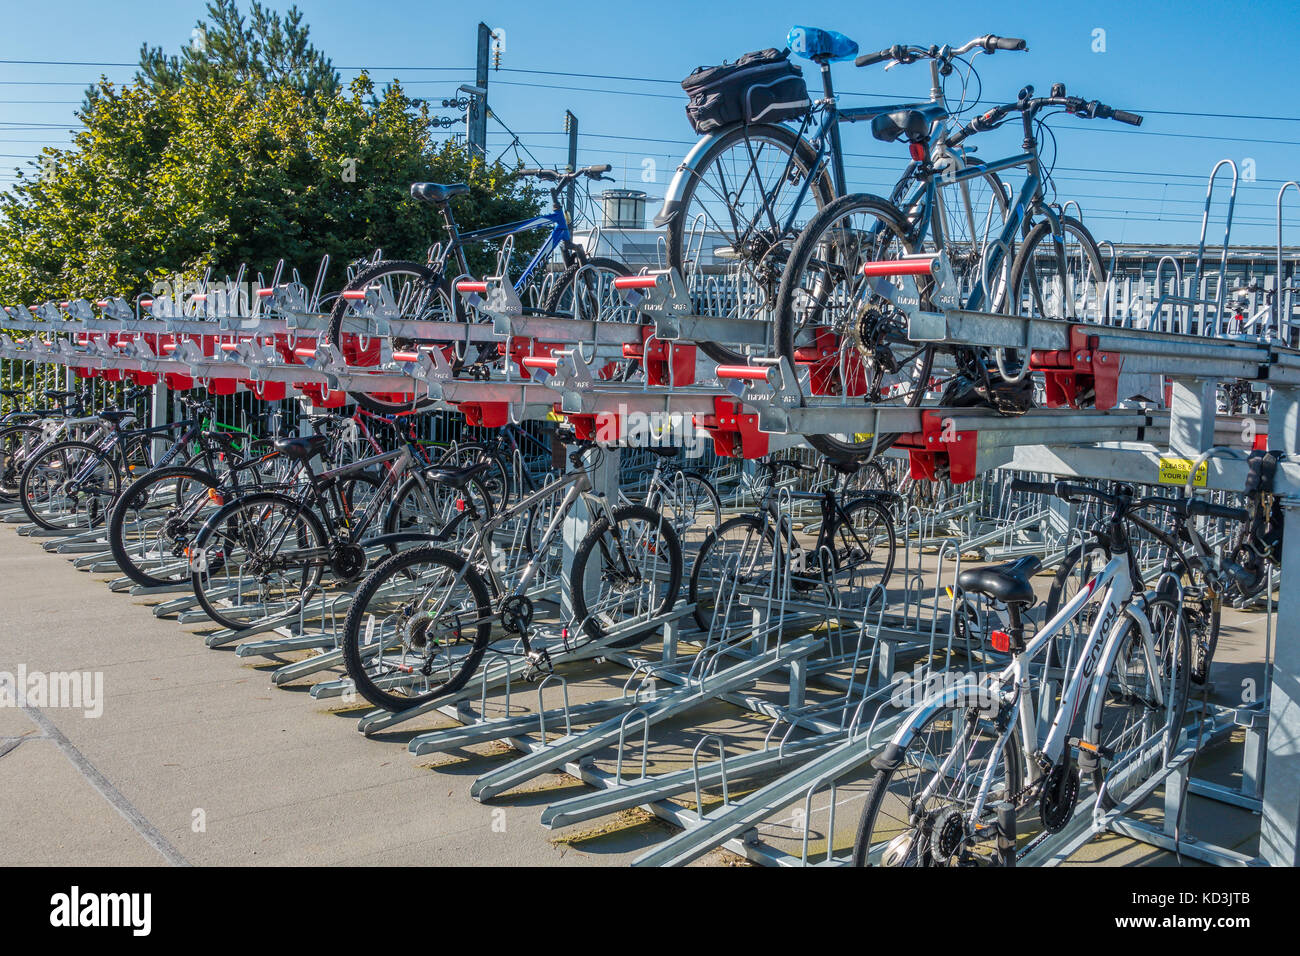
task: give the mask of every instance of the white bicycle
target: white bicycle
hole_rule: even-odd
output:
[[[855,843],[853,864],[897,866],[998,865],[1009,851],[1021,856],[1069,822],[1077,806],[1082,781],[1089,781],[1103,810],[1119,804],[1169,759],[1179,740],[1188,695],[1189,643],[1177,582],[1171,574],[1146,592],[1130,558],[1125,515],[1152,502],[1134,497],[1131,488],[1119,485],[1113,493],[1075,484],[1015,481],[1012,488],[1076,501],[1087,497],[1111,506],[1106,524],[1113,556],[1027,644],[1022,615],[1036,600],[1029,580],[1042,564],[1032,555],[1004,565],[966,570],[958,576],[959,588],[1006,604],[1009,631],[991,631],[987,641],[995,651],[1010,653],[1010,662],[994,673],[947,681],[913,708],[873,766],[877,772],[868,792]],[[1189,498],[1183,514],[1236,517],[1237,510]],[[1009,847],[1008,814],[1014,814],[1015,851]]]

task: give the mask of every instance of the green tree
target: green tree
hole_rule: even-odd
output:
[[[177,56],[167,56],[161,47],[142,46],[137,80],[156,90],[176,90],[184,80],[204,85],[214,81],[249,86],[261,93],[274,86],[288,86],[308,94],[333,95],[340,90],[339,78],[328,57],[311,44],[308,30],[297,7],[291,7],[284,18],[254,0],[250,9],[251,23],[246,22],[233,0],[219,0],[207,3],[208,21],[197,22],[189,45]]]
[[[457,223],[468,230],[536,214],[537,194],[501,164],[486,164],[455,143],[435,141],[428,107],[414,104],[397,82],[378,92],[365,74],[328,96],[330,64],[311,44],[295,10],[284,20],[254,4],[252,26],[246,29],[229,1],[209,7],[213,22],[203,56],[186,51],[173,67],[147,54],[137,79],[120,89],[104,80],[88,92],[71,149],[44,149],[40,161],[0,198],[0,302],[34,302],[65,297],[138,294],[161,278],[232,274],[241,262],[269,273],[281,257],[310,277],[322,255],[331,255],[333,287],[341,285],[346,264],[381,247],[387,257],[423,259],[430,245],[447,237],[437,211],[409,199],[409,184],[416,181],[469,182],[472,193],[456,201]],[[475,265],[487,267],[492,250],[482,250]]]

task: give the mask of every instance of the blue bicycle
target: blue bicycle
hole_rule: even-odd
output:
[[[561,196],[581,179],[610,181],[608,165],[595,165],[564,172],[547,169],[521,169],[520,174],[548,184],[553,209],[531,218],[464,233],[459,230],[452,209],[453,200],[470,192],[468,184],[414,183],[411,188],[412,199],[433,204],[443,218],[449,238],[434,248],[427,263],[386,259],[370,264],[351,280],[345,293],[380,288],[404,320],[436,322],[464,322],[476,320],[453,290],[458,280],[473,276],[465,249],[478,244],[499,243],[499,261],[508,270],[515,236],[548,229],[540,246],[512,282],[525,306],[525,314],[598,316],[605,320],[638,321],[613,289],[613,278],[632,274],[629,268],[616,260],[591,255],[573,239]],[[329,333],[330,341],[337,344],[350,365],[367,366],[379,364],[379,339],[371,331],[374,319],[363,301],[340,294],[332,309]],[[454,347],[453,368],[458,372],[485,379],[502,356],[496,343],[468,351],[462,344],[423,339],[395,338],[390,342],[395,353],[429,345]],[[413,407],[409,394],[357,394],[353,396],[363,407],[380,414]],[[547,268],[557,250],[562,264],[558,272]]]

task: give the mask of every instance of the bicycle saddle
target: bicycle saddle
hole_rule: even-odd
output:
[[[105,410],[99,413],[98,417],[114,424],[118,424],[136,417],[136,413],[131,410],[113,409],[111,410]]]
[[[48,398],[55,400],[75,397],[77,393],[74,391],[64,391],[51,389],[47,389],[42,393]]]
[[[22,389],[0,389],[0,396],[11,398],[21,397],[27,393]]]
[[[305,461],[324,451],[327,446],[328,440],[326,436],[319,435],[305,437],[285,438],[277,438],[273,440],[273,446],[275,450],[289,458],[295,460]]]
[[[455,197],[469,192],[469,186],[463,183],[453,184],[441,184],[425,182],[411,184],[410,193],[412,198],[421,201],[441,204],[449,201]]]
[[[958,575],[957,585],[964,591],[983,594],[1009,604],[1030,604],[1036,599],[1028,578],[1042,568],[1042,562],[1038,557],[1030,555],[1005,564],[966,570]]]
[[[941,105],[935,104],[883,113],[874,117],[871,124],[872,134],[876,139],[886,142],[894,142],[905,137],[909,143],[924,142],[928,137],[931,124],[946,115],[947,111]]]
[[[666,459],[675,457],[679,454],[680,448],[672,447],[647,446],[647,450],[652,454]]]
[[[487,458],[474,464],[460,468],[435,467],[427,470],[425,474],[426,479],[437,483],[451,486],[463,490],[471,479],[481,474],[492,466],[493,462]]]

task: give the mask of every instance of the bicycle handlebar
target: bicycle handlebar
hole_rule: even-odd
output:
[[[1021,479],[1014,479],[1011,484],[1011,491],[1021,491],[1058,497],[1066,501],[1072,501],[1081,497],[1090,497],[1105,503],[1114,504],[1118,500],[1116,496],[1089,486],[1080,485],[1064,481],[1048,482],[1040,482]]]
[[[1172,511],[1182,517],[1213,517],[1244,522],[1249,520],[1249,514],[1245,509],[1222,505],[1195,498],[1185,498],[1150,497],[1141,499],[1134,504],[1139,507],[1159,507]]]
[[[524,168],[519,170],[519,175],[562,184],[582,176],[595,180],[605,179],[609,181],[615,181],[610,177],[606,177],[602,174],[609,172],[613,167],[608,164],[600,164],[580,168],[572,171],[562,171],[539,168]]]
[[[1046,107],[1057,106],[1063,107],[1066,112],[1084,119],[1109,119],[1139,127],[1145,119],[1140,115],[1112,107],[1095,100],[1089,101],[1077,96],[1056,95],[1035,98],[1028,94],[1014,102],[995,107],[974,118],[947,141],[949,145],[956,145],[972,134],[995,129],[1011,112],[1025,112],[1033,114]],[[1027,91],[1032,95],[1032,87],[1026,87]]]
[[[941,59],[946,62],[971,50],[978,48],[989,54],[999,50],[1006,51],[1027,51],[1027,43],[1024,39],[1009,37],[1001,37],[991,34],[975,38],[956,48],[948,46],[937,46],[923,47],[898,44],[873,53],[859,55],[855,60],[855,66],[863,67],[890,60],[902,63],[910,63],[923,58]]]
[[[1160,507],[1172,511],[1182,517],[1214,517],[1245,522],[1250,519],[1246,509],[1216,504],[1202,499],[1182,497],[1173,498],[1156,496],[1143,498],[1132,501],[1131,508]],[[1119,496],[1091,487],[1064,481],[1040,482],[1021,479],[1013,479],[1010,490],[1055,496],[1070,503],[1085,496],[1108,504],[1118,504]]]

